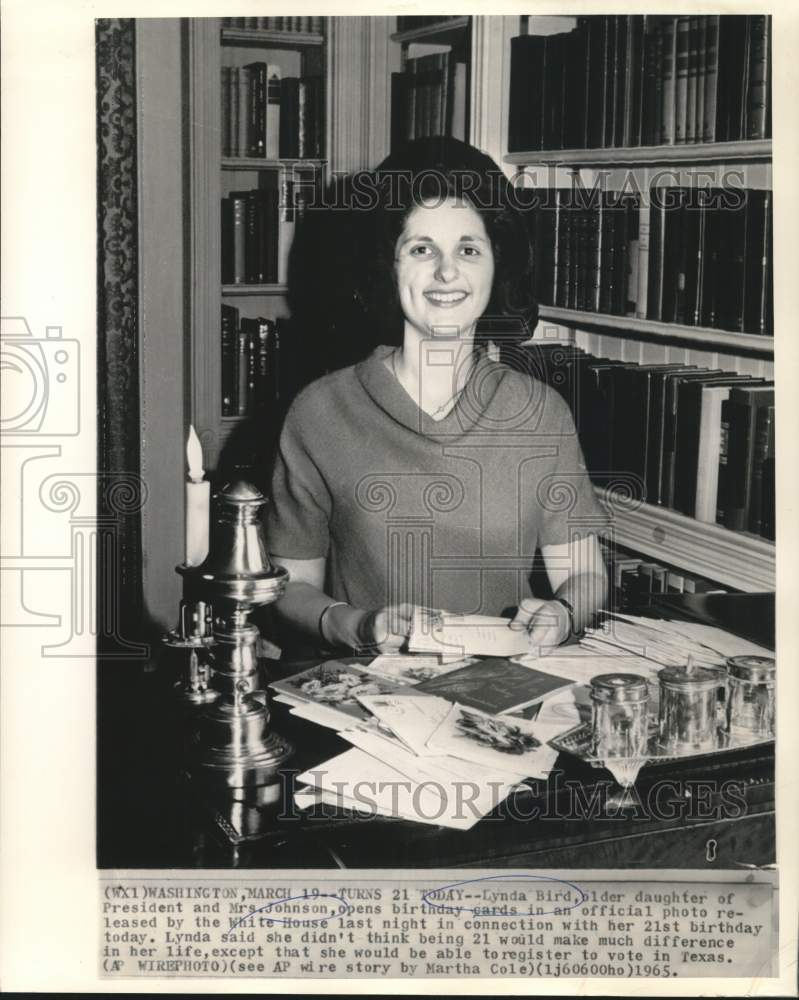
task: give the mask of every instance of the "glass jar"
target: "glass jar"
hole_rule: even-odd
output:
[[[775,660],[771,658],[756,656],[738,656],[727,659],[728,689],[725,731],[733,738],[772,738],[775,733]]]
[[[660,746],[668,752],[678,755],[715,749],[718,745],[717,701],[719,688],[724,685],[724,673],[720,668],[710,667],[670,666],[659,671],[660,700],[658,729]]]
[[[640,675],[619,673],[598,675],[590,681],[590,690],[592,702],[593,753],[596,757],[604,760],[616,758],[640,758],[646,756],[648,740],[648,687],[646,679]]]

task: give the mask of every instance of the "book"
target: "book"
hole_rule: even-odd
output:
[[[247,72],[249,83],[249,91],[247,99],[249,118],[247,125],[247,145],[245,154],[250,157],[263,158],[265,154],[266,106],[267,66],[263,60],[247,64],[244,68]]]
[[[605,140],[605,126],[607,110],[607,102],[609,47],[607,18],[600,16],[588,17],[588,42],[589,50],[588,71],[587,148],[603,147]]]
[[[680,144],[687,142],[688,113],[690,32],[691,18],[685,16],[677,17],[676,31],[675,72],[674,97],[674,125],[673,142]]]
[[[676,91],[677,69],[677,17],[665,17],[663,24],[662,106],[662,121],[660,143],[665,144],[674,144],[676,134]]]
[[[549,695],[573,686],[573,681],[550,672],[519,664],[505,658],[491,657],[466,666],[420,684],[415,687],[416,692],[444,698],[449,701],[490,714],[502,714],[512,712],[536,704]]]
[[[299,157],[299,78],[294,76],[288,76],[281,79],[281,110],[279,126],[279,153],[281,158],[292,159]]]
[[[678,387],[678,409],[676,431],[673,507],[689,516],[694,516],[699,481],[708,471],[706,467],[699,464],[700,440],[702,425],[702,402],[705,389],[712,384],[725,386],[758,381],[749,376],[723,372],[723,377],[687,382]]]
[[[221,307],[221,362],[220,367],[222,406],[222,416],[236,416],[238,412],[237,353],[239,309],[223,303]]]
[[[696,124],[697,86],[699,71],[699,17],[693,17],[689,20],[688,43],[687,74],[686,118],[685,143],[692,143],[696,142]]]
[[[767,477],[774,477],[775,439],[775,412],[773,404],[757,407],[755,426],[755,437],[752,457],[749,519],[748,530],[753,533],[763,535],[765,526],[773,519],[773,511],[767,509],[773,501],[774,485],[766,483]]]
[[[722,448],[722,404],[729,396],[730,384],[702,384],[699,406],[700,410],[697,449],[697,473],[695,501],[693,515],[696,520],[706,523],[715,523],[719,489],[719,458]]]
[[[276,64],[270,64],[265,70],[266,81],[265,90],[264,156],[270,160],[277,160],[280,156],[281,81],[281,67]]]
[[[733,530],[748,530],[752,495],[752,473],[754,462],[758,408],[774,405],[774,386],[765,385],[744,388],[732,388],[729,397],[722,405],[722,421],[727,427],[727,442],[725,488],[726,494],[723,501],[724,525]]]
[[[531,35],[521,35],[511,38],[511,53],[508,144],[510,152],[541,148],[543,134],[541,97],[543,90],[545,40],[543,36]]]
[[[719,15],[710,15],[703,19],[706,24],[705,34],[706,40],[704,65],[702,131],[701,138],[703,142],[714,142],[716,138],[717,115],[718,75],[718,61]]]
[[[249,137],[251,125],[251,105],[250,72],[246,67],[238,67],[238,88],[237,117],[238,129],[237,156],[247,157],[249,148]]]

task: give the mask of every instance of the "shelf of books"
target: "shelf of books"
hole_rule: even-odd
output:
[[[522,19],[526,32],[511,39],[507,163],[524,168],[515,178],[520,207],[526,211],[535,245],[535,281],[542,323],[534,373],[561,392],[571,406],[589,470],[599,495],[611,515],[614,543],[719,584],[750,592],[775,588],[773,314],[771,151],[771,19],[766,15],[678,16],[613,15],[551,19],[536,35],[537,18]],[[556,334],[560,345],[545,343]]]
[[[397,17],[398,31],[391,35],[392,40],[402,46],[401,71],[391,73],[391,148],[396,149],[408,140],[427,136],[448,135],[465,140],[469,139],[469,104],[471,49],[471,17],[465,16],[444,18],[440,16]]]
[[[192,19],[189,23],[190,116],[189,121],[192,191],[192,267],[194,278],[192,325],[192,418],[202,438],[208,468],[215,468],[228,439],[242,421],[273,414],[280,389],[279,373],[280,329],[288,312],[286,300],[290,249],[298,220],[302,217],[309,193],[322,183],[325,168],[327,64],[323,17],[261,17],[255,18]]]

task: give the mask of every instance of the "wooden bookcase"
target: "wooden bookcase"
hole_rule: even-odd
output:
[[[771,189],[771,139],[760,140],[633,147],[540,150],[505,152],[502,159],[509,173],[522,170],[532,178],[532,186],[551,186],[568,187],[575,172],[589,191],[601,175],[608,190],[621,190],[631,174],[641,192],[647,192],[657,171],[667,165],[675,186],[684,185],[700,172],[704,183],[719,185],[726,171],[735,170],[741,188]],[[568,339],[596,356],[646,364],[673,362],[716,367],[767,378],[774,377],[774,346],[772,337],[542,305],[536,339]],[[761,537],[701,522],[664,507],[646,504],[633,508],[599,489],[599,497],[612,510],[616,541],[624,546],[743,591],[773,590],[775,583],[775,544]],[[524,28],[533,34],[567,30],[577,22],[574,18],[538,18],[534,16],[518,21],[516,35]],[[510,88],[509,55],[504,65],[506,87]],[[546,176],[544,184],[537,184],[537,170]]]
[[[193,19],[187,21],[189,66],[188,99],[189,103],[188,150],[191,199],[190,210],[190,323],[191,418],[201,438],[207,468],[214,469],[227,439],[245,417],[223,417],[220,367],[221,349],[221,304],[236,305],[242,316],[276,318],[288,315],[285,284],[221,284],[221,199],[232,191],[258,187],[260,174],[290,172],[294,178],[325,175],[327,159],[304,160],[222,156],[221,66],[241,66],[259,59],[279,66],[283,76],[313,74],[322,76],[325,99],[324,148],[329,149],[330,89],[326,34],[222,27],[221,18]]]

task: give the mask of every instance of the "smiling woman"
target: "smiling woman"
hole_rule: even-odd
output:
[[[407,638],[416,606],[508,617],[509,627],[528,630],[532,648],[546,652],[585,624],[605,599],[605,575],[596,535],[606,521],[590,486],[568,406],[543,384],[490,359],[485,346],[496,337],[497,321],[515,319],[517,339],[527,339],[534,324],[530,243],[524,221],[511,205],[506,178],[489,157],[454,139],[419,140],[383,163],[375,175],[380,204],[371,218],[368,264],[361,294],[373,316],[397,317],[396,332],[364,361],[316,381],[297,397],[287,416],[277,457],[267,531],[273,558],[288,569],[292,579],[276,609],[285,621],[327,646],[388,650],[400,648]],[[540,547],[556,600],[541,600],[530,593],[529,574]],[[564,491],[571,501],[563,510]]]

